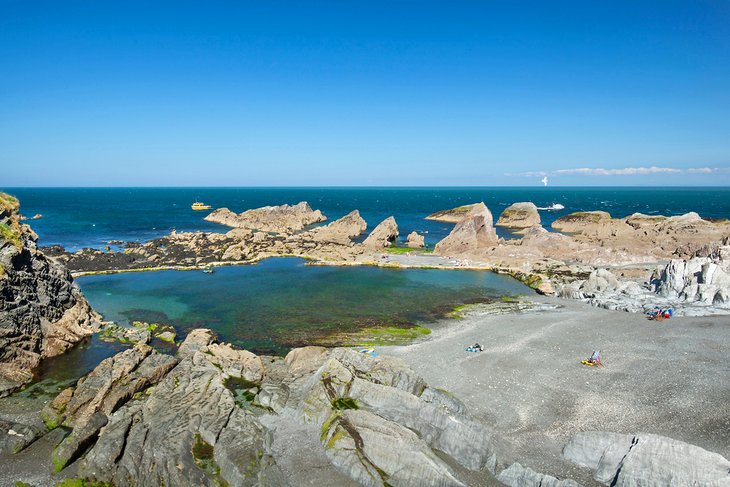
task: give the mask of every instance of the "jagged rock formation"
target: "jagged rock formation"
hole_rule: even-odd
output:
[[[0,398],[32,379],[31,370],[38,365],[41,359],[58,355],[98,329],[98,318],[74,283],[69,271],[63,266],[53,262],[37,249],[37,235],[26,225],[19,223],[19,204],[17,199],[0,192]]]
[[[449,223],[458,223],[468,216],[471,212],[478,204],[470,204],[451,209],[438,211],[427,216],[424,219]]]
[[[104,361],[79,384],[62,392],[42,413],[49,426],[64,425],[72,430],[54,451],[53,460],[58,470],[80,458],[79,472],[83,477],[121,485],[288,485],[287,479],[298,478],[298,472],[285,472],[278,461],[283,453],[272,446],[280,424],[286,430],[292,421],[301,425],[295,443],[308,445],[305,454],[316,462],[327,459],[317,472],[321,479],[344,475],[363,485],[411,485],[460,486],[467,485],[442,457],[447,455],[464,469],[494,471],[496,460],[487,429],[470,417],[462,403],[445,392],[429,388],[422,379],[397,358],[373,357],[352,350],[311,347],[291,351],[286,358],[256,356],[218,342],[209,330],[193,330],[179,349],[177,357],[163,355],[142,344]]]
[[[406,245],[410,248],[425,248],[425,240],[424,236],[420,235],[416,231],[412,231],[407,237]]]
[[[522,202],[513,204],[504,210],[496,223],[496,226],[515,229],[522,229],[534,227],[539,227],[541,223],[540,217],[536,205],[530,202]]]
[[[303,201],[295,205],[268,206],[249,210],[237,214],[226,208],[217,209],[203,219],[207,221],[218,223],[235,228],[244,228],[266,232],[274,232],[284,234],[290,234],[301,230],[309,225],[325,221],[326,217],[318,210],[312,210],[308,203]]]
[[[525,467],[518,463],[514,463],[497,475],[497,480],[511,487],[524,487],[528,486],[543,487],[580,487],[580,484],[570,479],[560,479],[544,474],[536,472],[529,468]]]
[[[689,257],[698,249],[712,242],[717,242],[730,235],[730,224],[729,220],[711,221],[705,220],[695,213],[669,217],[645,215],[638,213],[619,219],[613,219],[604,211],[574,213],[560,218],[551,225],[558,231],[571,234],[577,241],[596,246],[608,247],[636,254],[652,256],[657,259],[663,259],[675,257]]]
[[[476,251],[498,244],[498,239],[493,224],[493,218],[491,213],[484,203],[474,204],[469,212],[454,228],[448,236],[435,245],[434,252],[441,255],[467,253]]]
[[[663,268],[657,269],[650,278],[650,290],[666,298],[701,305],[713,306],[730,309],[730,246],[723,246],[718,249],[717,256],[695,257],[687,260],[673,259]]]
[[[628,435],[615,433],[592,431],[577,434],[566,446],[563,452],[565,458],[594,471],[594,479],[606,485],[621,487],[644,485],[686,485],[709,486],[730,485],[730,462],[719,454],[710,452],[699,447],[661,436],[649,434]]]
[[[596,269],[584,280],[578,280],[561,285],[558,294],[563,298],[581,299],[597,306],[609,309],[640,312],[655,306],[672,307],[675,315],[692,315],[726,313],[730,312],[730,246],[713,246],[709,256],[692,258],[687,260],[673,259],[667,264],[657,267],[646,284],[642,286],[634,280],[620,280],[607,269]]]
[[[362,244],[365,248],[372,249],[380,249],[391,246],[393,242],[395,242],[399,234],[398,231],[398,227],[394,217],[390,216],[375,227]]]

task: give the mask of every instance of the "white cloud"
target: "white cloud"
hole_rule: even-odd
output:
[[[639,175],[663,173],[680,173],[681,170],[673,168],[665,168],[653,166],[651,167],[631,167],[616,169],[594,168],[561,169],[554,172],[557,174],[579,174],[604,176],[613,175]]]
[[[683,169],[652,166],[650,167],[602,168],[587,168],[589,167],[566,169],[561,169],[550,171],[531,171],[519,173],[506,173],[505,176],[534,177],[539,177],[551,175],[577,175],[599,176],[632,175],[645,175],[665,173],[670,174],[692,173],[697,174],[707,174],[716,172],[720,169],[707,167],[695,168],[687,168]]]

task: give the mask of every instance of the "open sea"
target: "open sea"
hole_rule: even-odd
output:
[[[181,231],[205,230],[226,232],[228,228],[202,220],[207,211],[191,211],[190,204],[197,199],[218,208],[225,207],[237,212],[268,205],[293,204],[306,200],[314,209],[319,209],[332,221],[358,208],[371,229],[388,216],[395,215],[402,239],[414,230],[425,234],[427,244],[432,245],[448,234],[453,225],[423,220],[425,216],[436,211],[476,202],[484,201],[497,219],[504,208],[515,202],[530,201],[543,208],[558,204],[565,206],[560,210],[541,210],[541,218],[546,229],[556,218],[575,211],[604,210],[616,217],[622,217],[635,213],[674,215],[695,211],[705,218],[730,218],[730,188],[659,188],[491,187],[465,188],[4,188],[0,190],[13,194],[21,200],[21,211],[27,217],[42,213],[44,218],[28,222],[39,235],[41,245],[59,244],[73,251],[83,247],[102,247],[112,240],[143,241],[162,236],[174,229]]]

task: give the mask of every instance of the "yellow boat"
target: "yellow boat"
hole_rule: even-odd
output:
[[[191,205],[192,210],[209,210],[212,208],[211,205],[207,205],[201,202],[196,201]]]

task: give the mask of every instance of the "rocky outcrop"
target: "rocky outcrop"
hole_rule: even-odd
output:
[[[63,424],[72,430],[53,452],[53,463],[59,471],[82,455],[78,470],[84,477],[120,485],[250,485],[257,482],[278,486],[276,466],[266,452],[270,434],[258,421],[252,412],[238,406],[233,391],[226,386],[226,380],[240,380],[252,385],[263,378],[264,368],[260,357],[218,342],[209,330],[195,330],[181,347],[178,357],[164,355],[141,344],[104,361],[74,388],[66,390],[42,412],[49,426]]]
[[[438,211],[429,215],[424,219],[428,220],[450,223],[458,223],[468,216],[475,207],[479,205],[478,203],[476,204],[465,205],[451,209]]]
[[[65,267],[50,260],[37,248],[37,235],[26,225],[19,223],[19,201],[10,196],[0,192],[0,398],[31,379],[31,370],[38,365],[41,359],[58,355],[98,329],[98,316],[93,312]]]
[[[127,242],[123,252],[86,249],[73,253],[68,253],[61,247],[53,247],[46,249],[55,259],[66,264],[74,273],[159,268],[191,268],[217,264],[251,262],[270,256],[299,256],[331,261],[352,261],[365,249],[360,245],[356,245],[353,240],[364,232],[367,224],[356,210],[327,225],[300,232],[290,234],[294,227],[298,228],[302,225],[293,225],[289,216],[284,212],[263,211],[270,207],[250,211],[269,215],[272,220],[267,223],[267,228],[276,228],[283,233],[254,230],[247,228],[235,228],[224,234],[212,232],[172,232],[167,236],[143,243]],[[315,216],[322,213],[314,210]]]
[[[368,249],[380,249],[391,246],[393,242],[395,242],[399,234],[398,231],[398,227],[394,217],[390,216],[376,226],[363,243],[363,246]]]
[[[315,228],[300,235],[300,238],[304,240],[310,239],[314,241],[331,242],[335,242],[349,244],[353,238],[359,237],[367,228],[367,223],[360,215],[359,210],[354,210],[348,214],[326,225]]]
[[[313,347],[292,350],[286,358],[260,357],[219,342],[210,330],[192,330],[175,357],[161,354],[142,344],[106,360],[74,387],[64,390],[42,413],[50,428],[62,424],[71,431],[52,453],[57,470],[77,460],[79,473],[85,478],[121,485],[287,485],[287,479],[298,479],[298,472],[284,471],[279,463],[283,451],[272,446],[280,424],[283,431],[299,431],[295,443],[308,445],[307,456],[329,463],[318,468],[340,473],[321,476],[332,479],[342,474],[365,486],[406,485],[459,486],[468,485],[459,472],[487,470],[494,472],[496,461],[488,430],[468,414],[462,402],[443,391],[432,389],[400,359],[362,354],[354,350]],[[450,464],[460,464],[458,472]],[[293,420],[302,426],[292,427]]]
[[[571,234],[595,232],[602,227],[610,224],[612,220],[611,216],[608,212],[602,211],[586,211],[584,212],[577,212],[566,215],[555,220],[551,225],[552,228],[561,232]]]
[[[720,241],[730,235],[730,222],[726,220],[711,221],[703,219],[696,213],[667,217],[663,216],[645,215],[638,213],[619,219],[613,219],[608,213],[601,211],[573,213],[560,218],[553,222],[552,227],[558,231],[570,234],[578,241],[592,245],[622,250],[637,255],[648,255],[658,260],[676,257],[687,258],[692,256],[696,250],[710,243]]]
[[[295,205],[268,206],[249,210],[237,214],[226,208],[217,209],[203,219],[207,221],[218,223],[235,228],[244,228],[266,232],[274,232],[282,234],[290,234],[301,230],[309,225],[325,221],[326,217],[318,210],[313,210],[307,202],[301,202]]]
[[[534,227],[539,227],[541,223],[540,217],[536,205],[530,202],[522,202],[513,204],[504,210],[496,223],[496,226],[515,229],[522,229]]]
[[[652,434],[629,435],[594,431],[578,433],[564,448],[563,455],[566,459],[588,468],[594,472],[594,479],[604,484],[619,487],[645,485],[695,485],[699,486],[730,485],[730,462],[720,455],[683,442]]]
[[[493,225],[493,218],[491,213],[484,203],[473,205],[470,211],[454,228],[448,236],[436,244],[434,252],[441,255],[447,255],[466,254],[480,250],[497,244],[498,240],[495,229]]]
[[[420,235],[416,231],[412,231],[407,237],[406,245],[410,248],[425,248],[425,240],[424,236]]]

